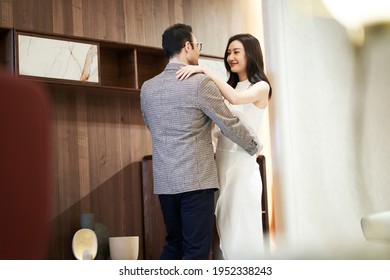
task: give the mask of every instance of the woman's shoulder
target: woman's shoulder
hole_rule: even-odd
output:
[[[253,86],[257,88],[265,89],[269,89],[270,87],[268,83],[266,81],[262,80],[260,81],[259,81],[255,83],[251,83],[251,87]]]
[[[268,83],[264,81],[259,81],[252,85],[253,91],[254,89],[256,93],[255,93],[258,97],[258,101],[254,102],[254,105],[259,108],[262,109],[263,109],[268,106],[268,101],[269,97],[270,87]]]
[[[268,98],[270,91],[270,86],[267,82],[262,80],[262,81],[257,82],[253,84],[251,84],[251,88],[256,91],[257,94],[262,98]]]

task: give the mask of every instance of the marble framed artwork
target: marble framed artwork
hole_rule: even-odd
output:
[[[25,34],[17,34],[17,65],[19,75],[69,80],[95,83],[99,83],[99,73],[98,44],[85,43],[52,38],[33,36]]]
[[[225,81],[227,81],[229,76],[224,64],[223,58],[209,57],[200,56],[199,61],[198,60],[199,65],[208,67],[209,68],[222,79]]]

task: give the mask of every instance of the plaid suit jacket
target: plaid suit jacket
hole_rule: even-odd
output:
[[[163,72],[144,83],[141,89],[141,108],[144,120],[151,133],[152,139],[154,190],[155,194],[174,194],[204,189],[219,188],[216,164],[214,158],[211,135],[211,122],[214,121],[218,126],[223,134],[242,147],[253,156],[257,151],[260,143],[255,133],[242,124],[230,111],[224,103],[222,95],[214,82],[207,76],[203,74],[196,74],[182,81],[176,78],[176,72],[184,64],[178,63],[168,63]]]

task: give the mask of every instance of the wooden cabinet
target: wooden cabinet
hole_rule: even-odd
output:
[[[53,170],[51,235],[47,259],[74,259],[71,247],[73,234],[80,228],[80,213],[95,213],[96,221],[108,226],[110,236],[136,235],[140,237],[140,259],[144,259],[144,241],[142,177],[141,162],[144,155],[151,153],[151,141],[149,133],[144,123],[140,109],[140,89],[144,81],[161,72],[167,63],[162,50],[157,48],[99,40],[91,40],[84,38],[33,33],[9,28],[0,28],[0,67],[19,75],[18,60],[17,35],[22,34],[98,45],[99,81],[94,83],[53,78],[20,75],[21,78],[43,83],[50,92],[52,124],[52,146]]]
[[[24,79],[28,79],[43,82],[53,89],[63,89],[75,93],[118,95],[129,95],[138,96],[142,85],[145,81],[160,73],[165,67],[169,60],[163,55],[163,50],[159,48],[102,40],[71,36],[36,33],[21,30],[5,28],[0,28],[0,67],[5,68]],[[18,46],[20,36],[28,37],[47,40],[62,41],[65,43],[75,43],[96,45],[98,50],[97,58],[98,64],[99,78],[97,82],[89,82],[24,74],[19,71],[20,57]],[[224,79],[228,77],[225,69],[222,57],[214,56],[205,54],[201,54],[199,64],[209,67]],[[44,50],[38,55],[45,56]]]
[[[16,75],[20,74],[19,69],[18,37],[21,35],[45,39],[60,40],[65,42],[72,42],[88,44],[96,44],[98,47],[98,59],[99,81],[95,83],[54,78],[41,77],[29,75],[20,75],[23,78],[36,80],[46,83],[50,88],[55,89],[61,88],[73,93],[77,93],[119,95],[133,95],[137,96],[144,81],[151,78],[162,71],[168,61],[163,55],[162,49],[151,47],[106,41],[67,36],[59,36],[2,28],[0,31],[0,65],[9,70],[13,71]]]
[[[144,82],[161,72],[164,68],[168,61],[164,57],[161,49],[131,45],[122,44],[118,44],[110,42],[100,42],[100,55],[101,85],[105,87],[112,87],[124,90],[124,92],[134,90],[139,90]]]

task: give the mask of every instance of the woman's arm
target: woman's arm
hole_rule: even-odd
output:
[[[267,82],[261,81],[255,84],[248,89],[239,93],[236,92],[236,90],[220,78],[213,72],[208,68],[203,66],[195,65],[188,65],[183,67],[177,71],[176,76],[181,80],[185,79],[196,73],[202,73],[202,72],[208,76],[216,83],[222,94],[230,103],[236,105],[241,104],[254,103],[254,105],[260,108],[265,108],[268,103],[268,96],[270,88]]]

